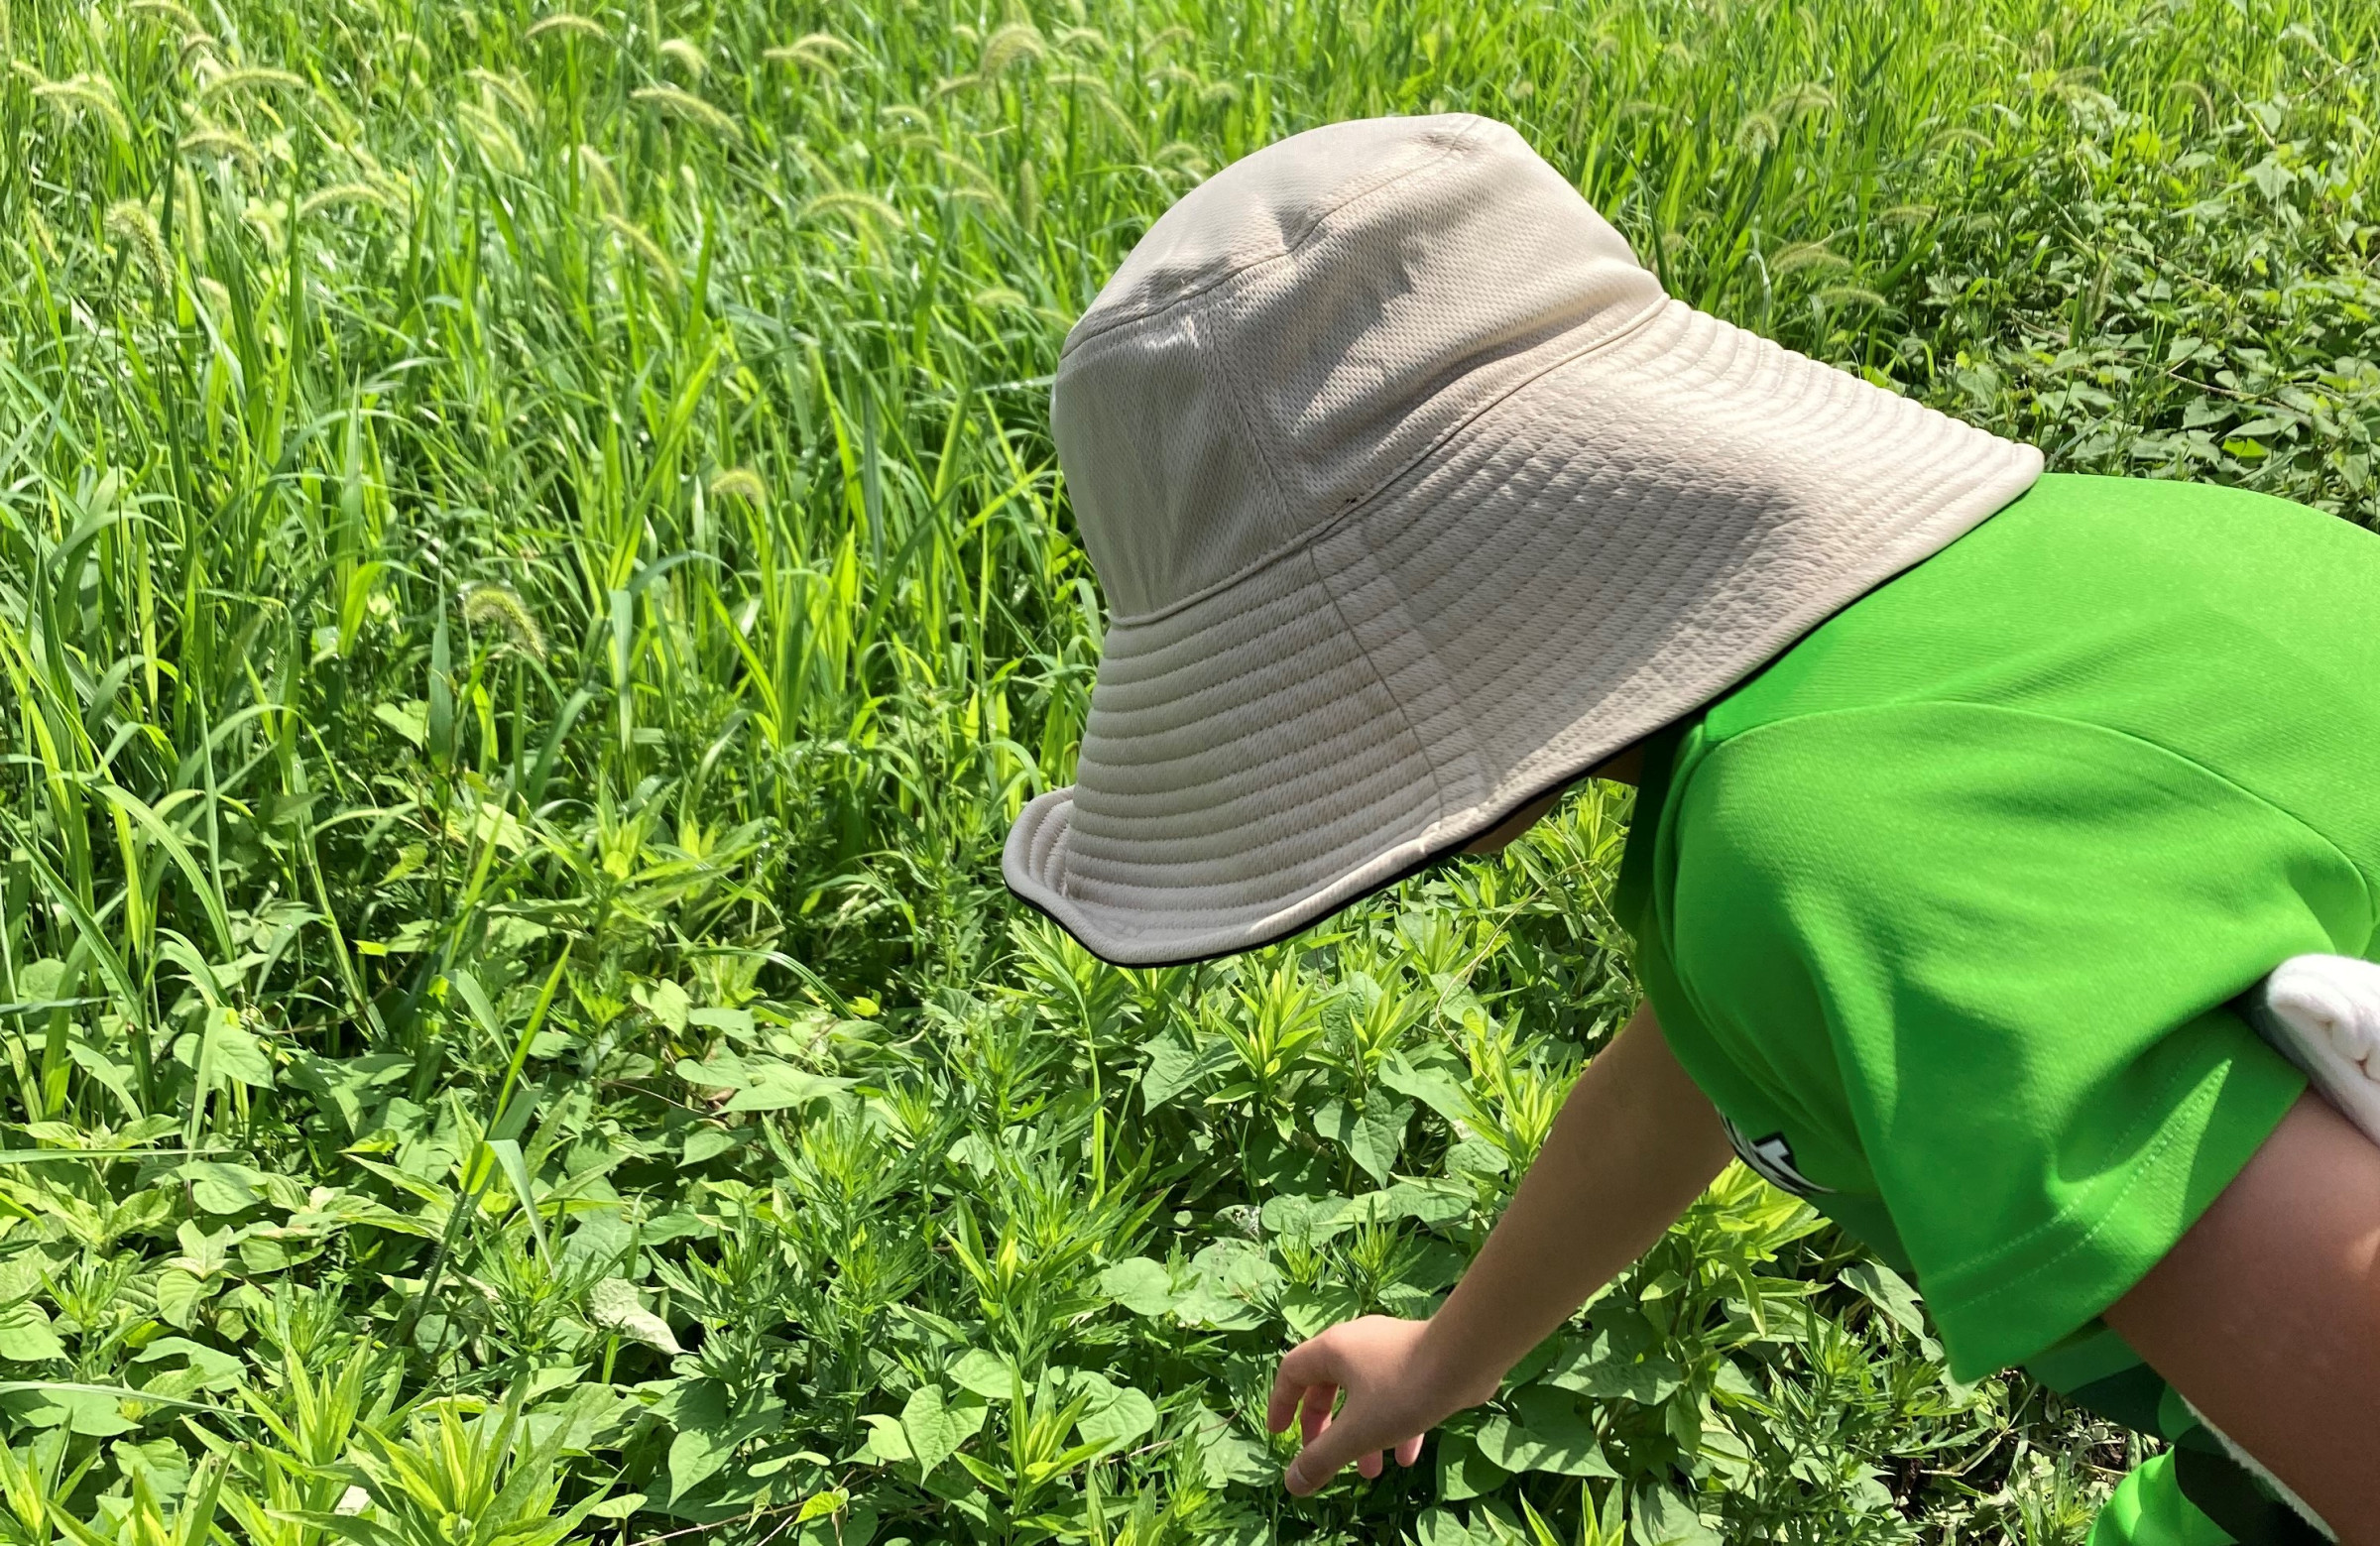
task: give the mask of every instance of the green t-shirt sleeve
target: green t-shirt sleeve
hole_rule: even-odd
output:
[[[2286,956],[2311,951],[2363,952],[2371,937],[2371,902],[2356,867],[2297,819],[2155,744],[2093,726],[1978,704],[1916,702],[1808,716],[1743,732],[1682,769],[1670,794],[1659,928],[1668,990],[1728,1071],[1712,1093],[1725,1112],[1728,1078],[1752,1085],[1804,1151],[1864,1172],[1923,1287],[1961,1378],[2024,1360],[2090,1321],[2155,1263],[2254,1152],[2302,1089],[2302,1078],[2223,1006]]]

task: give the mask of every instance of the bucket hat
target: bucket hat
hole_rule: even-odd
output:
[[[1344,122],[1287,138],[1219,172],[1153,223],[1064,341],[1051,416],[1065,486],[1111,612],[1073,783],[1031,799],[1008,836],[1006,882],[1104,959],[1129,966],[1186,962],[1272,942],[1459,848],[1528,802],[1729,688],[1852,599],[1946,545],[2031,486],[2042,456],[1669,298],[1618,234],[1509,127],[1468,114]]]

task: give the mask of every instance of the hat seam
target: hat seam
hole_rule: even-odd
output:
[[[1398,183],[1433,171],[1472,137],[1494,121],[1473,116],[1425,161],[1346,191],[1338,201],[1311,217],[1295,239],[1285,244],[1281,250],[1220,273],[1208,281],[1157,304],[1114,318],[1086,332],[1080,320],[1061,345],[1061,362],[1079,346],[1210,296],[1213,292],[1256,271],[1295,257],[1324,226],[1350,206]]]
[[[1192,346],[1221,388],[1242,425],[1246,446],[1271,492],[1276,512],[1283,526],[1291,524],[1295,516],[1282,479],[1256,426],[1256,419],[1243,394],[1243,386],[1230,367],[1228,351],[1220,346],[1202,347],[1202,314],[1194,311],[1181,318],[1191,338]]]
[[[1430,826],[1446,821],[1448,815],[1446,790],[1429,741],[1420,735],[1400,694],[1379,667],[1360,634],[1348,620],[1340,600],[1311,543],[1304,552],[1316,583],[1331,606],[1333,618],[1396,711],[1398,723],[1417,749],[1430,777],[1434,808]]]
[[[1110,630],[1151,625],[1232,589],[1269,567],[1288,560],[1340,527],[1360,517],[1413,471],[1486,416],[1556,370],[1626,341],[1667,310],[1676,298],[1663,293],[1648,308],[1608,335],[1581,343],[1566,352],[1552,351],[1543,365],[1525,375],[1445,427],[1435,437],[1364,495],[1349,502],[1332,516],[1229,574],[1163,606],[1139,613],[1110,618]],[[1269,482],[1274,475],[1258,449],[1256,454]],[[1246,415],[1235,394],[1234,412]],[[1593,325],[1582,323],[1581,332]]]

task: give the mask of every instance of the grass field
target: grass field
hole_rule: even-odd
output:
[[[1469,108],[1516,122],[1687,299],[2046,449],[2057,467],[2239,481],[2371,523],[2380,397],[2375,11],[2366,0],[1931,1],[1084,0],[628,0],[570,13],[516,0],[0,0],[0,1539],[535,1546],[562,1537],[789,1542],[2076,1542],[2129,1449],[2017,1380],[1948,1384],[1911,1290],[1738,1168],[1493,1406],[1452,1425],[1417,1470],[1290,1502],[1254,1415],[1285,1341],[1366,1307],[1422,1313],[1453,1277],[1632,991],[1606,904],[1627,796],[1592,786],[1503,859],[1440,871],[1248,960],[1151,974],[1106,970],[1005,898],[997,845],[1023,798],[1067,777],[1103,623],[1045,435],[1046,381],[1065,327],[1150,219],[1203,175],[1293,129],[1357,114]]]

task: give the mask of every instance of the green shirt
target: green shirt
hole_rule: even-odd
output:
[[[2027,1359],[2084,1329],[2166,1252],[2276,1126],[2304,1083],[2226,1005],[2289,955],[2372,950],[2380,863],[2380,537],[2296,504],[2238,491],[2155,481],[2051,476],[1968,535],[1836,615],[1758,674],[1651,744],[1620,884],[1621,917],[1636,933],[1640,977],[1677,1058],[1720,1108],[1746,1158],[1921,1280],[1959,1378]]]

